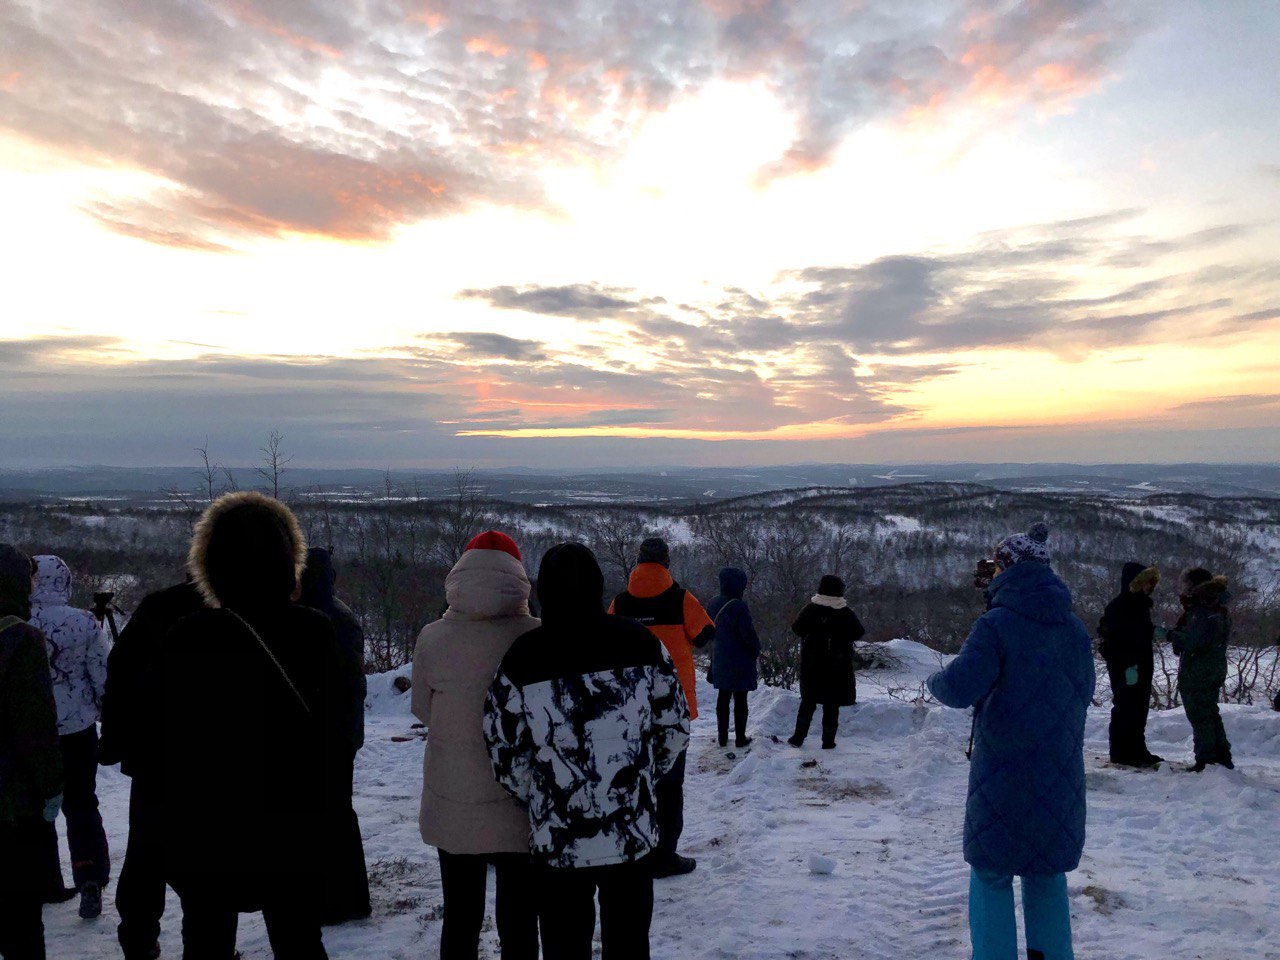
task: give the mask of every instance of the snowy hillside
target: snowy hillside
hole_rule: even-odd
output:
[[[752,695],[752,748],[736,757],[714,745],[714,719],[698,720],[691,749],[683,850],[700,861],[694,875],[658,882],[653,942],[655,958],[844,960],[848,958],[967,957],[967,871],[960,854],[969,723],[967,714],[903,701],[938,664],[937,655],[913,642],[888,643],[900,666],[859,676],[860,706],[844,711],[837,750],[820,751],[814,736],[802,751],[778,742],[790,734],[798,699],[794,693],[766,688]],[[1227,706],[1223,712],[1239,769],[1211,768],[1203,774],[1125,771],[1105,765],[1107,709],[1091,710],[1088,729],[1089,837],[1081,869],[1069,876],[1078,957],[1099,960],[1274,960],[1280,956],[1275,917],[1280,914],[1280,714],[1258,707]],[[416,824],[423,744],[408,712],[408,695],[395,692],[392,673],[370,678],[368,743],[358,762],[357,800],[375,887],[375,917],[324,934],[333,958],[427,960],[438,950],[440,891],[434,851],[421,845]],[[89,925],[76,918],[74,904],[45,909],[51,958],[117,958],[111,888],[103,921]],[[117,872],[125,848],[127,783],[116,771],[105,771],[99,784]],[[1153,750],[1173,760],[1190,761],[1190,730],[1181,711],[1153,714],[1148,736]],[[259,918],[243,920],[239,943],[247,960],[271,956]],[[167,914],[163,955],[179,956],[178,918]],[[809,859],[816,854],[836,861],[832,875],[812,874]],[[485,956],[497,958],[495,934],[487,932]]]

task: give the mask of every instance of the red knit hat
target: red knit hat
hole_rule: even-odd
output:
[[[522,561],[521,553],[516,543],[508,536],[500,532],[491,530],[480,534],[473,538],[467,545],[466,550],[478,549],[489,550],[498,550],[506,552],[516,559]]]

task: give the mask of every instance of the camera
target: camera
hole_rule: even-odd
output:
[[[101,621],[104,618],[111,607],[114,597],[114,591],[102,591],[93,593],[93,606],[90,611]]]
[[[975,588],[984,589],[990,585],[999,572],[999,566],[994,560],[988,559],[978,560],[975,565],[973,575],[973,584]]]

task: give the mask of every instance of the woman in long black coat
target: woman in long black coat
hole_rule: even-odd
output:
[[[854,645],[866,632],[855,613],[849,608],[844,597],[845,585],[839,577],[828,575],[822,578],[818,592],[805,607],[791,628],[801,639],[801,700],[794,734],[787,742],[796,747],[802,746],[818,705],[823,706],[822,745],[824,749],[834,749],[841,706],[852,706],[856,701],[855,665],[856,655]]]

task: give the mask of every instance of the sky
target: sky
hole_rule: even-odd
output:
[[[622,467],[830,462],[1027,461],[1087,462],[1280,461],[1280,64],[1280,5],[1264,0],[1145,3],[1104,0],[792,0],[645,0],[503,3],[486,0],[173,0],[0,0],[0,466],[183,464],[205,443],[222,463],[249,463],[274,429],[300,466]]]

